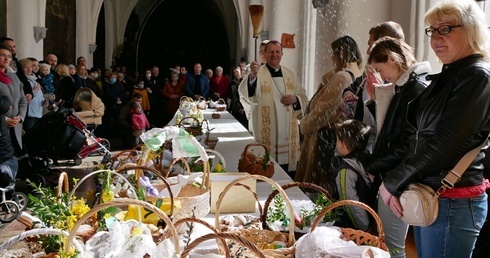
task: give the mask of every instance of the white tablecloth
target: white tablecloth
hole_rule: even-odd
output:
[[[228,172],[234,172],[238,171],[238,161],[246,145],[252,143],[256,142],[254,138],[229,112],[225,111],[219,112],[221,116],[219,119],[213,119],[210,115],[214,112],[213,108],[202,111],[205,119],[209,121],[209,126],[212,137],[217,137],[219,140],[215,148],[224,158],[226,162],[226,168]],[[284,185],[293,181],[281,167],[275,161],[273,180],[280,185]],[[271,184],[261,181],[257,183],[256,189],[260,202],[263,204],[271,192]],[[215,241],[207,241],[200,245],[196,252],[201,253],[217,253],[217,246]],[[291,188],[286,190],[286,192],[291,200],[308,200],[308,198],[302,191],[297,188]],[[197,226],[193,234],[193,240],[197,237],[212,232],[206,228]],[[212,225],[215,225],[215,214],[210,213],[203,219]],[[171,125],[175,124],[175,117],[169,124]],[[258,210],[255,214],[258,216]],[[257,150],[260,152],[260,148]]]

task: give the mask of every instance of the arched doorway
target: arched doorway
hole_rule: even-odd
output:
[[[164,0],[154,6],[146,18],[140,17],[133,12],[126,27],[124,48],[121,59],[128,68],[133,68],[133,64],[129,63],[134,59],[134,67],[141,72],[156,65],[160,68],[162,76],[167,77],[170,69],[176,65],[186,66],[188,70],[192,72],[192,67],[195,62],[200,62],[204,69],[209,68],[213,69],[217,66],[222,66],[226,74],[230,70],[232,61],[230,57],[230,45],[229,38],[221,11],[214,1],[172,0]]]

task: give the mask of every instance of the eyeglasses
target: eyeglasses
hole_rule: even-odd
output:
[[[12,59],[12,55],[8,55],[3,53],[0,53],[0,57],[11,59]]]
[[[436,31],[440,34],[438,35],[446,35],[450,33],[453,28],[462,27],[463,25],[443,25],[437,28],[427,28],[425,29],[425,33],[428,37],[432,37]]]

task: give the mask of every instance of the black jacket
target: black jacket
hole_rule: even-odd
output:
[[[408,152],[410,154],[396,168],[387,172],[384,181],[385,186],[390,193],[396,196],[400,196],[404,189],[412,182],[418,182],[426,184],[437,190],[441,185],[441,179],[445,177],[448,171],[452,169],[466,153],[484,142],[485,144],[480,153],[463,175],[455,187],[461,187],[479,185],[483,180],[483,165],[484,151],[488,146],[488,135],[490,131],[490,64],[484,60],[482,56],[476,54],[464,58],[451,64],[444,65],[441,73],[427,78],[432,81],[428,88],[417,98],[409,104],[407,120],[409,125],[401,137],[410,137]]]
[[[400,87],[395,85],[395,94],[389,104],[388,111],[384,120],[384,122],[376,141],[373,151],[373,156],[369,159],[369,163],[366,167],[368,172],[374,174],[379,182],[381,178],[384,178],[386,172],[396,167],[402,161],[406,154],[406,149],[397,149],[397,145],[403,145],[403,142],[398,142],[404,139],[399,137],[407,125],[406,114],[407,116],[408,103],[420,95],[427,85],[423,78],[424,78],[429,74],[426,72],[418,74],[414,72],[409,74],[407,82]]]
[[[0,152],[0,164],[1,164],[10,159],[14,156],[14,151],[10,135],[10,129],[7,125],[5,119],[5,114],[8,110],[10,106],[10,102],[6,96],[0,96],[0,147],[1,145]]]

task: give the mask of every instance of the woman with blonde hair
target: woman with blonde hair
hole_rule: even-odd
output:
[[[407,113],[407,129],[403,132],[412,140],[393,151],[398,151],[406,148],[408,155],[398,166],[386,172],[378,194],[398,217],[403,217],[403,211],[399,198],[410,183],[422,183],[436,190],[443,186],[442,180],[455,166],[465,154],[476,148],[481,148],[480,152],[464,172],[458,182],[441,193],[438,199],[439,207],[436,222],[426,227],[414,226],[414,234],[418,257],[471,257],[475,243],[486,218],[488,206],[486,190],[490,184],[483,176],[484,168],[482,162],[489,144],[488,137],[490,130],[490,75],[489,50],[490,38],[485,15],[475,1],[467,0],[443,0],[438,2],[426,13],[425,21],[428,26],[424,31],[429,38],[431,47],[443,65],[442,70],[439,74],[428,76],[431,83],[417,98],[410,102]]]
[[[61,63],[56,66],[55,71],[59,74],[60,78],[60,97],[63,101],[63,107],[68,108],[72,108],[73,106],[73,100],[75,95],[77,91],[80,87],[76,85],[76,84],[73,78],[70,74],[68,66],[65,64]]]

